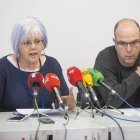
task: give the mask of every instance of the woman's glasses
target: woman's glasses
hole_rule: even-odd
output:
[[[28,40],[23,41],[22,44],[22,45],[26,47],[31,47],[34,43],[35,46],[39,46],[43,45],[43,41],[40,39],[35,39],[34,41]]]

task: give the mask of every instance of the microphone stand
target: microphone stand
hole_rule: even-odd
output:
[[[35,102],[36,100],[37,102],[38,90],[39,89],[33,88],[33,106],[35,111],[37,108]]]
[[[38,95],[38,88],[34,88],[32,89],[33,93],[33,109],[32,113],[31,113],[27,115],[26,114],[23,120],[22,118],[22,121],[28,118],[32,115],[33,115],[33,114],[35,111],[36,109],[38,113],[37,97]],[[42,113],[37,114],[40,116],[40,114],[43,115]]]
[[[81,94],[83,93],[78,93],[77,96],[77,112],[75,118],[76,119],[80,112],[84,111],[80,109],[81,107],[82,102],[81,99]],[[93,101],[89,93],[84,93],[85,100],[86,99],[87,99],[90,105],[92,113],[92,117],[94,118],[94,114],[93,111],[94,105],[92,103]],[[89,108],[89,106],[85,108],[85,109]],[[79,110],[80,110],[80,111],[79,112]]]
[[[52,104],[53,109],[58,109],[59,108],[59,104],[57,98],[55,96],[54,102]]]
[[[88,84],[87,86],[88,92],[90,96],[89,101],[91,106],[92,112],[92,117],[94,117],[93,114],[93,107],[96,111],[96,113],[98,113],[97,109],[95,108],[97,108],[101,109],[100,103],[99,102],[96,96],[95,92],[92,88],[92,86],[91,88]],[[95,104],[95,105],[94,106],[94,104]],[[97,106],[98,107],[96,107],[96,106]],[[103,115],[102,114],[102,116],[103,116]]]
[[[94,118],[93,108],[94,110],[95,108],[97,114],[98,112],[97,107],[100,109],[102,108],[100,106],[95,107],[94,103],[95,101],[93,99],[91,94],[87,96],[89,96],[91,97],[88,97],[88,101],[89,101],[92,113],[92,117]],[[103,113],[101,113],[101,116],[103,116]]]
[[[92,98],[92,95],[90,93],[89,97],[90,95],[90,99],[88,96],[88,101],[89,101],[92,113],[92,118],[94,118],[93,108],[95,108],[95,107],[92,103],[94,102]]]
[[[63,109],[64,113],[64,117],[66,120],[68,115],[65,109],[65,104],[63,103],[59,104],[58,99],[56,97],[52,105],[53,109],[58,109],[59,111],[60,107]]]
[[[108,97],[106,104],[103,108],[105,110],[108,108],[114,109],[118,111],[120,114],[124,115],[124,112],[123,112],[116,108],[110,105],[111,99],[111,95],[112,95],[110,91]]]
[[[62,108],[64,112],[64,119],[66,119],[67,121],[68,115],[65,109],[65,105],[64,104],[60,104],[60,105]]]
[[[75,118],[76,119],[78,115],[81,111],[80,107],[81,109],[81,94],[83,93],[78,92],[77,95],[77,101],[76,106],[77,110]]]
[[[40,115],[46,116],[46,115],[40,112],[39,112],[38,108],[38,104],[37,103],[38,99],[39,87],[35,87],[31,90],[33,90],[33,106],[34,110],[29,116],[33,115],[33,114],[35,111],[36,110],[39,117],[42,116]]]

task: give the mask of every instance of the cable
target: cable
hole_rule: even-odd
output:
[[[104,112],[101,112],[97,109],[98,112],[102,113],[110,118],[116,122],[119,127],[121,131],[122,137],[123,140],[125,140],[123,131],[121,126],[118,121],[113,118],[116,118],[110,115],[105,112],[103,111],[105,110],[101,110]]]
[[[65,129],[64,140],[66,140],[67,134],[67,127],[66,126],[69,122],[69,116],[65,110],[63,110],[64,112],[64,118],[67,120],[65,124],[64,122],[63,125]],[[43,113],[39,113],[49,118],[53,118],[52,117]],[[57,109],[60,111],[61,111],[61,109]]]
[[[138,111],[140,111],[140,110],[136,108],[131,105],[124,99],[120,96],[121,95],[116,94],[118,97],[130,107]]]
[[[113,116],[109,114],[108,115],[113,117],[114,118],[121,120],[132,122],[140,122],[140,120],[134,120],[122,118]],[[132,106],[120,96],[116,94],[119,98],[123,101],[130,107],[133,109],[137,110],[135,111],[140,111],[139,109],[135,108]],[[103,108],[102,111],[104,112],[106,111],[103,111]]]
[[[140,122],[140,120],[134,120],[122,118],[113,116],[107,113],[108,115],[114,118],[125,121],[134,122]]]
[[[64,140],[66,140],[67,134],[67,127],[66,126],[69,122],[69,115],[65,112],[64,112],[66,116],[65,116],[67,120],[67,122],[65,123],[63,123],[63,125],[65,129],[65,131]]]
[[[110,118],[117,123],[117,124],[120,129],[122,135],[122,139],[125,140],[124,135],[122,128],[117,120],[113,119],[116,118],[108,114],[101,108],[99,108],[103,111],[102,112],[94,106],[92,102],[89,100],[89,101],[92,106],[92,108],[93,106],[95,110],[100,113]]]
[[[69,117],[67,117],[67,122],[65,123],[63,123],[63,125],[65,129],[65,131],[64,140],[66,140],[67,134],[67,129],[66,125],[67,125],[69,121]]]
[[[116,96],[117,94],[117,98],[118,97],[130,107],[135,110],[138,111],[140,111],[140,110],[136,108],[131,105],[124,99],[117,93]],[[134,122],[140,122],[140,120],[134,120],[122,118],[113,116],[109,114],[108,115],[113,117],[114,118],[125,121]],[[102,108],[101,108],[104,113],[105,111],[104,112]]]
[[[38,121],[38,125],[35,135],[35,140],[39,140],[38,135],[40,124],[40,117],[38,107],[38,105],[35,97],[34,100],[37,112]]]

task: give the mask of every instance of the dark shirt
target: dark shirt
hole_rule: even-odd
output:
[[[7,56],[6,56],[0,59],[0,111],[12,111],[18,108],[33,108],[33,96],[31,88],[30,89],[27,82],[28,76],[32,73],[30,72],[26,72],[21,70],[17,68],[7,60]],[[68,88],[63,76],[61,67],[57,60],[56,59],[52,57],[46,56],[46,60],[43,66],[42,65],[39,71],[44,76],[48,73],[53,73],[55,74],[59,77],[61,85],[60,88],[60,94],[63,95],[68,95]],[[55,98],[55,93],[53,93],[49,92],[46,88],[44,88],[40,90],[38,96],[38,104],[39,108],[52,108],[52,102],[54,102]]]
[[[132,67],[125,67],[121,65],[118,59],[117,54],[115,48],[115,46],[111,46],[106,48],[100,52],[99,53],[96,59],[95,63],[94,68],[100,71],[104,76],[104,82],[110,86],[124,99],[131,105],[135,107],[140,107],[140,78],[136,72],[135,71],[137,68],[137,66],[140,66],[140,54],[138,57],[135,63]],[[129,106],[121,100],[116,96],[115,95],[111,95],[111,97],[110,104],[115,107],[123,108],[127,108]],[[109,91],[99,85],[98,89],[105,101],[106,103],[108,100]]]

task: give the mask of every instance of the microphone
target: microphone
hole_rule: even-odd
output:
[[[81,93],[85,93],[86,90],[84,86],[83,85],[83,80],[81,72],[77,67],[74,66],[67,69],[67,76],[69,81],[72,85],[77,87],[79,92]]]
[[[86,90],[83,84],[83,81],[81,71],[76,67],[74,66],[67,69],[67,76],[70,83],[74,86],[78,88],[79,93],[77,95],[77,106],[80,107],[81,107],[81,94],[83,94],[87,99],[89,95]]]
[[[89,68],[87,69],[91,75],[94,82],[94,86],[96,86],[100,85],[107,89],[114,95],[120,96],[119,95],[114,89],[113,91],[113,88],[108,85],[107,84],[103,82],[104,78],[103,74],[97,70],[92,68]]]
[[[92,87],[93,87],[93,81],[91,75],[88,71],[89,70],[83,69],[81,69],[81,71],[83,78],[83,83],[84,85],[87,89],[90,94],[91,98],[92,99],[93,99],[97,106],[100,108],[100,105],[95,92]]]
[[[60,106],[64,109],[63,101],[62,100],[60,96],[60,90],[59,92],[60,86],[60,81],[58,77],[58,76],[53,73],[50,73],[46,74],[46,75],[44,79],[44,83],[46,88],[51,92],[53,92],[54,91],[56,95],[56,97]]]
[[[36,72],[31,74],[28,76],[28,86],[32,89],[34,97],[35,96],[37,96],[39,92],[39,90],[43,88],[44,86],[44,80],[43,76],[40,72]]]

